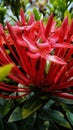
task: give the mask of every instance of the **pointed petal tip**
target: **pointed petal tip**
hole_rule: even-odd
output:
[[[50,32],[51,28],[52,28],[53,18],[53,12],[49,17],[46,27],[45,34],[46,38]]]
[[[20,13],[22,25],[26,25],[26,18],[25,17],[23,8],[21,8],[20,11]]]
[[[16,34],[15,34],[13,29],[9,22],[7,20],[6,23],[8,30],[9,31],[11,36],[14,41],[16,41]]]

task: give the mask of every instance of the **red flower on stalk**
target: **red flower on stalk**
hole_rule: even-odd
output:
[[[50,16],[47,25],[45,26],[41,20],[37,21],[35,21],[33,14],[31,16],[27,23],[25,18],[23,10],[21,8],[21,21],[19,21],[13,26],[11,26],[7,21],[7,26],[6,28],[9,34],[5,34],[3,29],[1,25],[0,28],[0,37],[1,41],[0,46],[0,65],[2,66],[9,63],[14,63],[15,65],[12,70],[10,74],[8,76],[11,80],[15,81],[17,85],[13,86],[9,84],[5,84],[4,82],[0,82],[0,89],[6,92],[16,92],[17,95],[6,95],[2,92],[0,95],[1,97],[18,98],[27,95],[36,89],[39,88],[42,93],[44,92],[49,94],[58,96],[66,98],[73,99],[72,91],[71,87],[73,86],[73,55],[72,57],[73,51],[73,45],[71,44],[73,37],[73,29],[72,31],[73,25],[73,20],[71,24],[72,25],[68,25],[68,18],[65,18],[60,28],[55,28],[55,23],[53,20],[53,15]],[[10,50],[10,54],[7,53],[6,48]],[[19,83],[23,85],[23,89],[22,87],[18,87]],[[20,95],[19,96],[19,92],[22,92],[22,95]],[[31,91],[31,86],[33,86],[33,88]]]

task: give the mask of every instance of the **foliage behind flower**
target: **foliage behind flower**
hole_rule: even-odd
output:
[[[21,18],[20,20],[16,22],[14,26],[11,26],[7,21],[7,26],[3,29],[2,25],[0,25],[0,65],[2,66],[10,63],[14,64],[14,66],[12,70],[8,75],[8,79],[13,81],[14,85],[13,86],[10,82],[4,83],[6,82],[0,82],[0,88],[2,91],[0,94],[1,97],[8,98],[19,98],[23,97],[23,98],[27,95],[35,95],[34,100],[33,111],[28,112],[28,113],[23,110],[22,112],[25,118],[27,117],[41,107],[43,106],[44,102],[46,103],[48,98],[56,96],[69,99],[73,99],[72,89],[73,83],[73,44],[72,46],[73,39],[73,20],[69,26],[68,22],[68,18],[66,17],[63,22],[61,26],[62,27],[56,28],[56,23],[53,19],[53,15],[51,14],[48,20],[47,25],[44,24],[42,20],[35,21],[34,16],[35,15],[31,14],[30,18],[27,22],[23,11],[21,8],[20,14]],[[38,100],[39,108],[36,104],[38,98]],[[33,98],[29,99],[33,102]],[[43,100],[42,104],[40,100],[41,99]],[[69,124],[66,125],[70,128]],[[7,50],[9,50],[9,54],[8,52]],[[27,105],[26,104],[25,109]],[[18,107],[17,110],[19,110]]]

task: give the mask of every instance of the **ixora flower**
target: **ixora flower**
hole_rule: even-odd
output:
[[[14,81],[14,85],[8,84],[10,83],[0,82],[0,88],[2,91],[0,94],[1,97],[10,98],[20,98],[29,94],[32,92],[36,93],[37,91],[41,93],[47,93],[47,95],[49,95],[61,97],[71,99],[73,99],[73,93],[72,95],[73,89],[72,90],[73,82],[73,47],[72,43],[73,35],[73,20],[69,26],[68,22],[68,18],[66,17],[63,22],[61,26],[62,27],[57,28],[55,23],[53,19],[53,15],[50,16],[46,26],[41,20],[37,21],[35,21],[34,16],[35,15],[31,14],[30,19],[26,21],[22,8],[20,14],[21,18],[21,19],[12,26],[7,22],[7,25],[4,30],[1,24],[0,27],[0,66],[13,63],[15,65],[14,66],[11,72],[9,73],[8,78]],[[15,96],[11,94],[15,92]],[[19,95],[20,91],[23,94]],[[8,48],[9,52],[8,54],[7,50]],[[7,33],[4,32],[6,31]]]

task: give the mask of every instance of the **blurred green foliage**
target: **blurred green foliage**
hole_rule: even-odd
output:
[[[50,0],[50,4],[47,4],[47,6],[49,10],[47,13],[49,13],[47,14],[53,13],[57,22],[57,25],[60,26],[61,25],[61,21],[63,21],[64,17],[67,16],[68,16],[69,20],[70,23],[71,21],[71,20],[73,17],[73,0]]]
[[[35,17],[36,19],[40,18],[41,16],[48,17],[48,15],[49,15],[53,12],[54,15],[56,20],[58,21],[58,24],[61,24],[61,21],[63,21],[64,17],[68,15],[69,19],[69,23],[70,21],[70,19],[73,18],[73,4],[72,0],[42,0],[44,1],[39,0],[35,0],[34,2],[31,0],[24,0],[26,1],[22,0],[1,0],[0,3],[1,3],[0,8],[0,22],[3,23],[8,7],[12,12],[13,14],[13,16],[9,15],[6,17],[11,17],[15,16],[18,20],[19,18],[19,16],[20,8],[23,7],[26,13],[27,16],[29,14],[26,12],[31,12],[31,9],[34,13],[35,11]],[[37,16],[37,12],[39,15],[39,16],[40,17],[36,18]],[[37,11],[36,9],[36,12],[34,8],[35,8],[39,10]]]
[[[19,18],[18,15],[19,17],[19,12],[22,5],[24,8],[24,2],[20,0],[4,0],[3,2],[4,6],[8,6],[6,7],[10,6],[13,13],[17,18]]]
[[[2,66],[4,67],[0,67],[0,81],[3,81],[5,78],[10,72],[13,66],[13,64],[8,64],[6,65]]]
[[[62,21],[64,18],[65,11],[67,11],[69,6],[71,5],[72,1],[73,0],[50,0],[50,5],[48,5],[48,6],[50,10],[50,12],[53,12],[55,16],[56,15],[58,19],[59,17]],[[71,11],[73,10],[68,10]],[[72,8],[73,8],[73,7],[72,6]],[[70,13],[71,13],[71,12],[70,11]]]
[[[39,98],[39,94],[36,99],[36,95],[32,95],[34,96],[31,96],[22,101],[17,99],[13,100],[0,98],[0,126],[1,130],[33,130],[54,130],[52,129],[59,130],[72,130],[73,124],[73,106],[71,105],[71,101],[73,105],[73,101],[71,100],[63,99],[65,100],[61,99],[60,98],[60,102],[59,99],[56,101],[54,96],[53,100],[51,99],[45,101],[48,103],[44,104],[44,100],[41,100],[41,98]],[[40,104],[41,101],[41,105]],[[40,106],[42,105],[42,107]],[[37,100],[38,99],[40,100]],[[61,101],[62,100],[62,103]]]
[[[4,6],[0,6],[0,23],[4,23],[5,16],[6,12],[6,8],[5,10]]]

